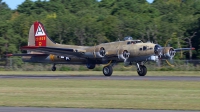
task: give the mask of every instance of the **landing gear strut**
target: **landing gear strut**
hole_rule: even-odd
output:
[[[111,76],[113,72],[113,69],[111,65],[107,65],[109,66],[104,66],[103,69],[103,74],[106,76]]]
[[[56,67],[55,64],[53,64],[52,69],[52,71],[56,71]]]
[[[141,65],[137,63],[137,72],[139,76],[145,76],[147,72],[147,70],[146,66],[142,65]]]

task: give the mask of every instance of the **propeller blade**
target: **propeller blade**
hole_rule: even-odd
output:
[[[168,59],[166,60],[165,60],[168,65],[172,67],[174,67],[174,60],[172,59]]]

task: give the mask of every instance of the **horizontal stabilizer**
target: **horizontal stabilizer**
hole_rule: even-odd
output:
[[[52,47],[35,46],[25,46],[20,48],[23,50],[27,50],[41,52],[47,54],[63,55],[68,55],[79,56],[85,53],[87,51],[80,49],[74,49],[66,48]]]
[[[23,53],[25,54],[6,54],[7,57],[14,56],[47,56],[49,54],[29,54]]]

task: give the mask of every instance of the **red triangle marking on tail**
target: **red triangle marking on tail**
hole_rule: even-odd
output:
[[[42,36],[46,35],[41,25],[39,24],[35,34],[35,36]]]

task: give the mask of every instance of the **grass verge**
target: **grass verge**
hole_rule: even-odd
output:
[[[135,109],[162,109],[185,110],[200,110],[200,82],[196,81],[153,81],[119,80],[79,80],[47,79],[0,79],[0,106],[8,106],[43,107],[54,107],[95,108],[112,108]]]

